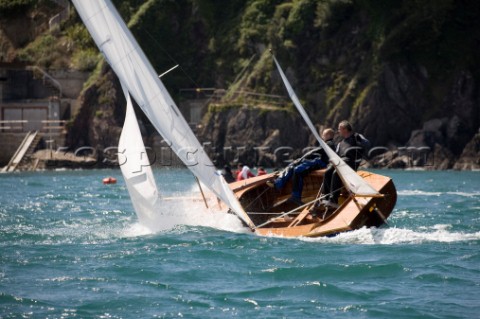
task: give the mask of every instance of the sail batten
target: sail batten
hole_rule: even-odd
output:
[[[253,228],[253,224],[230,189],[224,187],[223,176],[217,174],[215,167],[179,110],[138,44],[114,7],[109,0],[73,0],[73,3],[95,42],[119,79],[163,138],[170,143],[170,147],[193,173],[203,183],[244,221]]]
[[[305,110],[301,104],[296,94],[284,73],[280,65],[274,55],[272,55],[277,68],[281,76],[283,82],[292,101],[314,135],[322,148],[323,148],[329,157],[331,163],[335,166],[337,173],[341,176],[345,186],[352,194],[359,196],[377,196],[380,194],[374,189],[337,155],[338,154],[327,145],[320,136]]]

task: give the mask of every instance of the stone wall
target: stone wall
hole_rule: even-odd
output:
[[[88,72],[84,72],[68,70],[69,71],[63,70],[48,70],[49,74],[56,80],[61,84],[63,97],[72,99],[76,99],[80,93],[86,80],[88,79],[89,74]]]
[[[6,166],[25,137],[27,133],[0,133],[0,167]]]
[[[18,148],[28,132],[16,133],[6,133],[2,132],[0,135],[0,167],[7,165],[13,155]],[[55,152],[65,145],[65,133],[40,133],[41,139],[38,146],[36,146],[40,149],[46,148],[50,148]]]

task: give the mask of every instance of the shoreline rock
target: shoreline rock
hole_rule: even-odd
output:
[[[456,170],[480,170],[480,133],[479,131],[466,146],[463,151],[460,157],[456,162],[453,168]]]

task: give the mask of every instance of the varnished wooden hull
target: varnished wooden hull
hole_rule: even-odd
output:
[[[291,184],[279,191],[268,187],[266,181],[273,178],[271,174],[229,184],[255,225],[261,225],[270,220],[267,225],[256,228],[255,232],[260,235],[272,235],[288,237],[294,237],[303,236],[310,237],[327,236],[364,227],[377,227],[384,224],[395,206],[397,195],[393,181],[388,177],[364,171],[358,171],[360,176],[368,181],[370,185],[380,193],[383,197],[349,197],[343,194],[340,199],[341,205],[337,210],[328,212],[323,218],[313,217],[306,210],[302,215],[302,209],[286,218],[277,218],[284,212],[295,209],[295,205],[283,201],[290,196]],[[315,171],[304,179],[304,187],[302,201],[306,203],[316,198],[323,180],[324,171]]]

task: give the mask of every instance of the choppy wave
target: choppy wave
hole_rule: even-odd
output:
[[[480,244],[478,175],[443,173],[442,178],[430,172],[414,176],[419,179],[412,183],[412,173],[398,172],[396,182],[400,195],[397,206],[389,220],[390,227],[355,230],[332,237],[314,238],[295,238],[261,237],[250,233],[234,215],[207,210],[201,201],[193,202],[181,198],[200,194],[189,172],[178,171],[163,171],[161,181],[170,188],[162,191],[162,196],[175,198],[163,204],[157,225],[142,225],[134,212],[127,191],[121,184],[105,186],[100,183],[104,172],[53,173],[4,175],[0,179],[2,202],[0,209],[0,260],[0,304],[4,318],[143,318],[152,317],[226,318],[280,317],[305,318],[331,317],[362,318],[477,317],[478,305],[477,298],[480,256],[477,249]]]
[[[397,192],[399,196],[433,196],[450,195],[466,197],[478,197],[480,196],[480,192],[461,192],[457,191],[437,192],[428,191],[416,190],[402,190]]]
[[[450,231],[452,225],[446,224],[438,224],[426,227],[419,226],[413,229],[402,227],[378,228],[365,228],[340,234],[334,237],[325,237],[313,239],[304,238],[300,240],[340,244],[379,244],[383,245],[400,244],[416,244],[432,242],[452,242],[480,240],[480,232],[472,232]],[[163,213],[159,215],[159,219],[156,224],[150,225],[135,224],[125,231],[125,236],[138,236],[156,233],[160,231],[178,231],[177,225],[209,227],[225,231],[241,233],[251,233],[242,224],[236,216],[222,212],[206,209],[202,202],[193,202],[181,196],[177,200],[173,199],[165,204]],[[431,192],[415,190],[411,191],[400,191],[399,194],[405,196],[440,196],[444,194],[466,197],[480,196],[480,192]],[[403,210],[398,210],[393,216],[397,219],[421,219],[426,216],[426,212]],[[192,231],[192,228],[181,228],[181,231]]]
[[[311,239],[309,238],[303,238],[301,240],[327,243],[342,244],[364,244],[368,245],[377,244],[382,245],[405,244],[419,244],[431,242],[441,242],[446,243],[466,241],[476,241],[480,240],[480,232],[469,233],[449,231],[451,225],[438,224],[431,227],[421,227],[417,230],[402,228],[364,228],[339,234],[334,237],[324,237]]]
[[[475,232],[471,233],[451,230],[452,225],[446,224],[437,224],[429,227],[421,226],[416,229],[400,228],[395,227],[377,228],[364,228],[339,234],[333,237],[307,238],[300,238],[300,240],[324,243],[337,244],[356,244],[367,245],[378,244],[382,245],[405,244],[418,244],[432,242],[442,242],[447,243],[465,241],[475,241],[480,240],[480,232]],[[224,231],[247,233],[251,232],[245,227],[244,227],[235,215],[218,212],[212,213],[207,213],[200,211],[191,210],[185,215],[189,217],[188,222],[178,224],[179,225],[209,227]],[[156,233],[152,229],[138,223],[136,223],[126,230],[125,236],[139,236]],[[189,227],[182,227],[180,228],[171,228],[165,231],[174,232],[189,232],[195,228]],[[417,213],[417,218],[422,216],[422,213]],[[411,217],[412,213],[408,212],[407,216]]]

